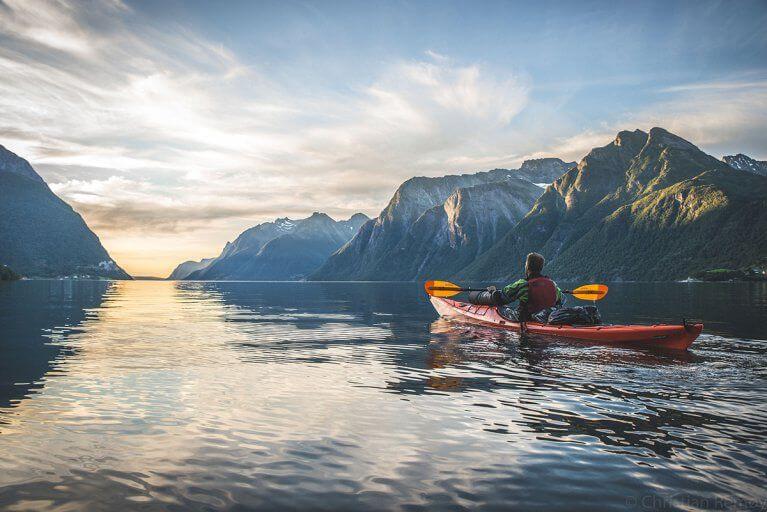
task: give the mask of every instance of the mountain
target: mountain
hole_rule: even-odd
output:
[[[22,158],[0,145],[0,172],[17,175],[39,183],[44,183],[44,181],[26,160]]]
[[[0,145],[0,263],[7,265],[20,274],[31,277],[50,277],[80,275],[120,279],[130,279],[129,275],[115,263],[101,244],[97,236],[90,230],[81,217],[67,204],[55,195],[28,162]]]
[[[558,158],[542,158],[540,159],[533,159],[524,161],[520,168],[516,171],[511,173],[512,176],[527,180],[538,184],[542,183],[549,184],[553,182],[570,169],[576,166],[576,162],[564,162]]]
[[[466,264],[467,260],[476,256],[476,252],[492,243],[517,221],[542,191],[539,187],[531,186],[531,182],[546,182],[554,173],[566,171],[572,164],[552,158],[523,162],[519,170],[498,169],[471,174],[410,178],[399,187],[387,206],[378,217],[365,223],[351,241],[332,255],[324,265],[310,277],[315,280],[404,280],[421,278],[427,272],[443,269],[442,265]],[[451,249],[447,252],[436,253],[446,247]]]
[[[505,180],[512,177],[524,180],[537,184],[550,184],[569,170],[577,165],[576,162],[565,162],[558,158],[542,158],[536,159],[525,160],[518,169],[505,169],[501,168],[461,176],[472,176],[480,182],[484,183],[497,182]]]
[[[765,176],[767,176],[767,161],[759,161],[751,158],[743,154],[724,156],[723,161],[733,168]]]
[[[691,143],[661,128],[652,128],[648,134],[640,130],[620,132],[610,144],[592,150],[579,164],[548,187],[527,215],[494,246],[457,274],[464,278],[487,279],[508,279],[521,273],[525,255],[531,251],[542,252],[548,261],[546,272],[561,279],[648,280],[680,279],[711,268],[739,268],[764,263],[767,249],[767,177],[739,171],[703,152]]]
[[[217,258],[205,258],[198,261],[190,260],[179,264],[167,278],[169,280],[182,280],[184,279],[193,272],[206,268],[206,267]]]
[[[367,278],[385,280],[419,280],[436,275],[451,275],[470,263],[480,254],[489,248],[524,216],[541,193],[541,188],[527,181],[511,178],[505,181],[488,183],[458,189],[441,204],[430,208],[420,215],[397,245],[382,258]]]
[[[346,221],[336,221],[323,213],[316,212],[306,219],[294,220],[283,218],[258,225],[245,231],[233,243],[227,243],[220,255],[205,266],[186,275],[185,279],[196,280],[296,280],[304,278],[314,271],[335,251],[354,236],[361,225],[367,221],[368,217],[362,214],[356,214]],[[184,271],[178,267],[173,273]]]

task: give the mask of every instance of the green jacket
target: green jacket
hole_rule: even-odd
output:
[[[528,300],[528,284],[526,279],[520,279],[506,286],[502,290],[503,294],[505,295],[509,302],[518,301],[525,304]],[[563,300],[563,296],[560,288],[555,285],[557,294],[557,304],[562,304]]]

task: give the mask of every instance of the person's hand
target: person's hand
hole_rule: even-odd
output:
[[[487,286],[487,291],[491,293],[491,294],[495,292],[498,289],[494,286],[489,286],[488,288]]]

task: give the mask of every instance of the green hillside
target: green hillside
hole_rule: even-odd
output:
[[[526,217],[493,247],[460,272],[458,276],[479,279],[503,279],[517,274],[526,254],[531,251],[541,252],[549,261],[547,272],[561,279],[646,280],[682,279],[712,268],[743,268],[764,264],[767,246],[767,177],[736,170],[700,150],[691,143],[660,128],[654,128],[648,133],[639,131],[619,133],[615,140],[606,146],[592,150],[574,169],[555,182],[536,203]]]

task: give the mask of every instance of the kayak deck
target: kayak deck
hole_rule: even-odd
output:
[[[528,333],[601,343],[682,350],[687,349],[701,333],[703,327],[702,323],[679,325],[660,324],[652,325],[604,325],[590,326],[552,325],[533,322],[526,322],[523,329]],[[522,332],[522,324],[503,317],[497,307],[477,305],[434,296],[430,297],[433,306],[442,317],[465,322],[493,326],[497,328],[518,332]]]

